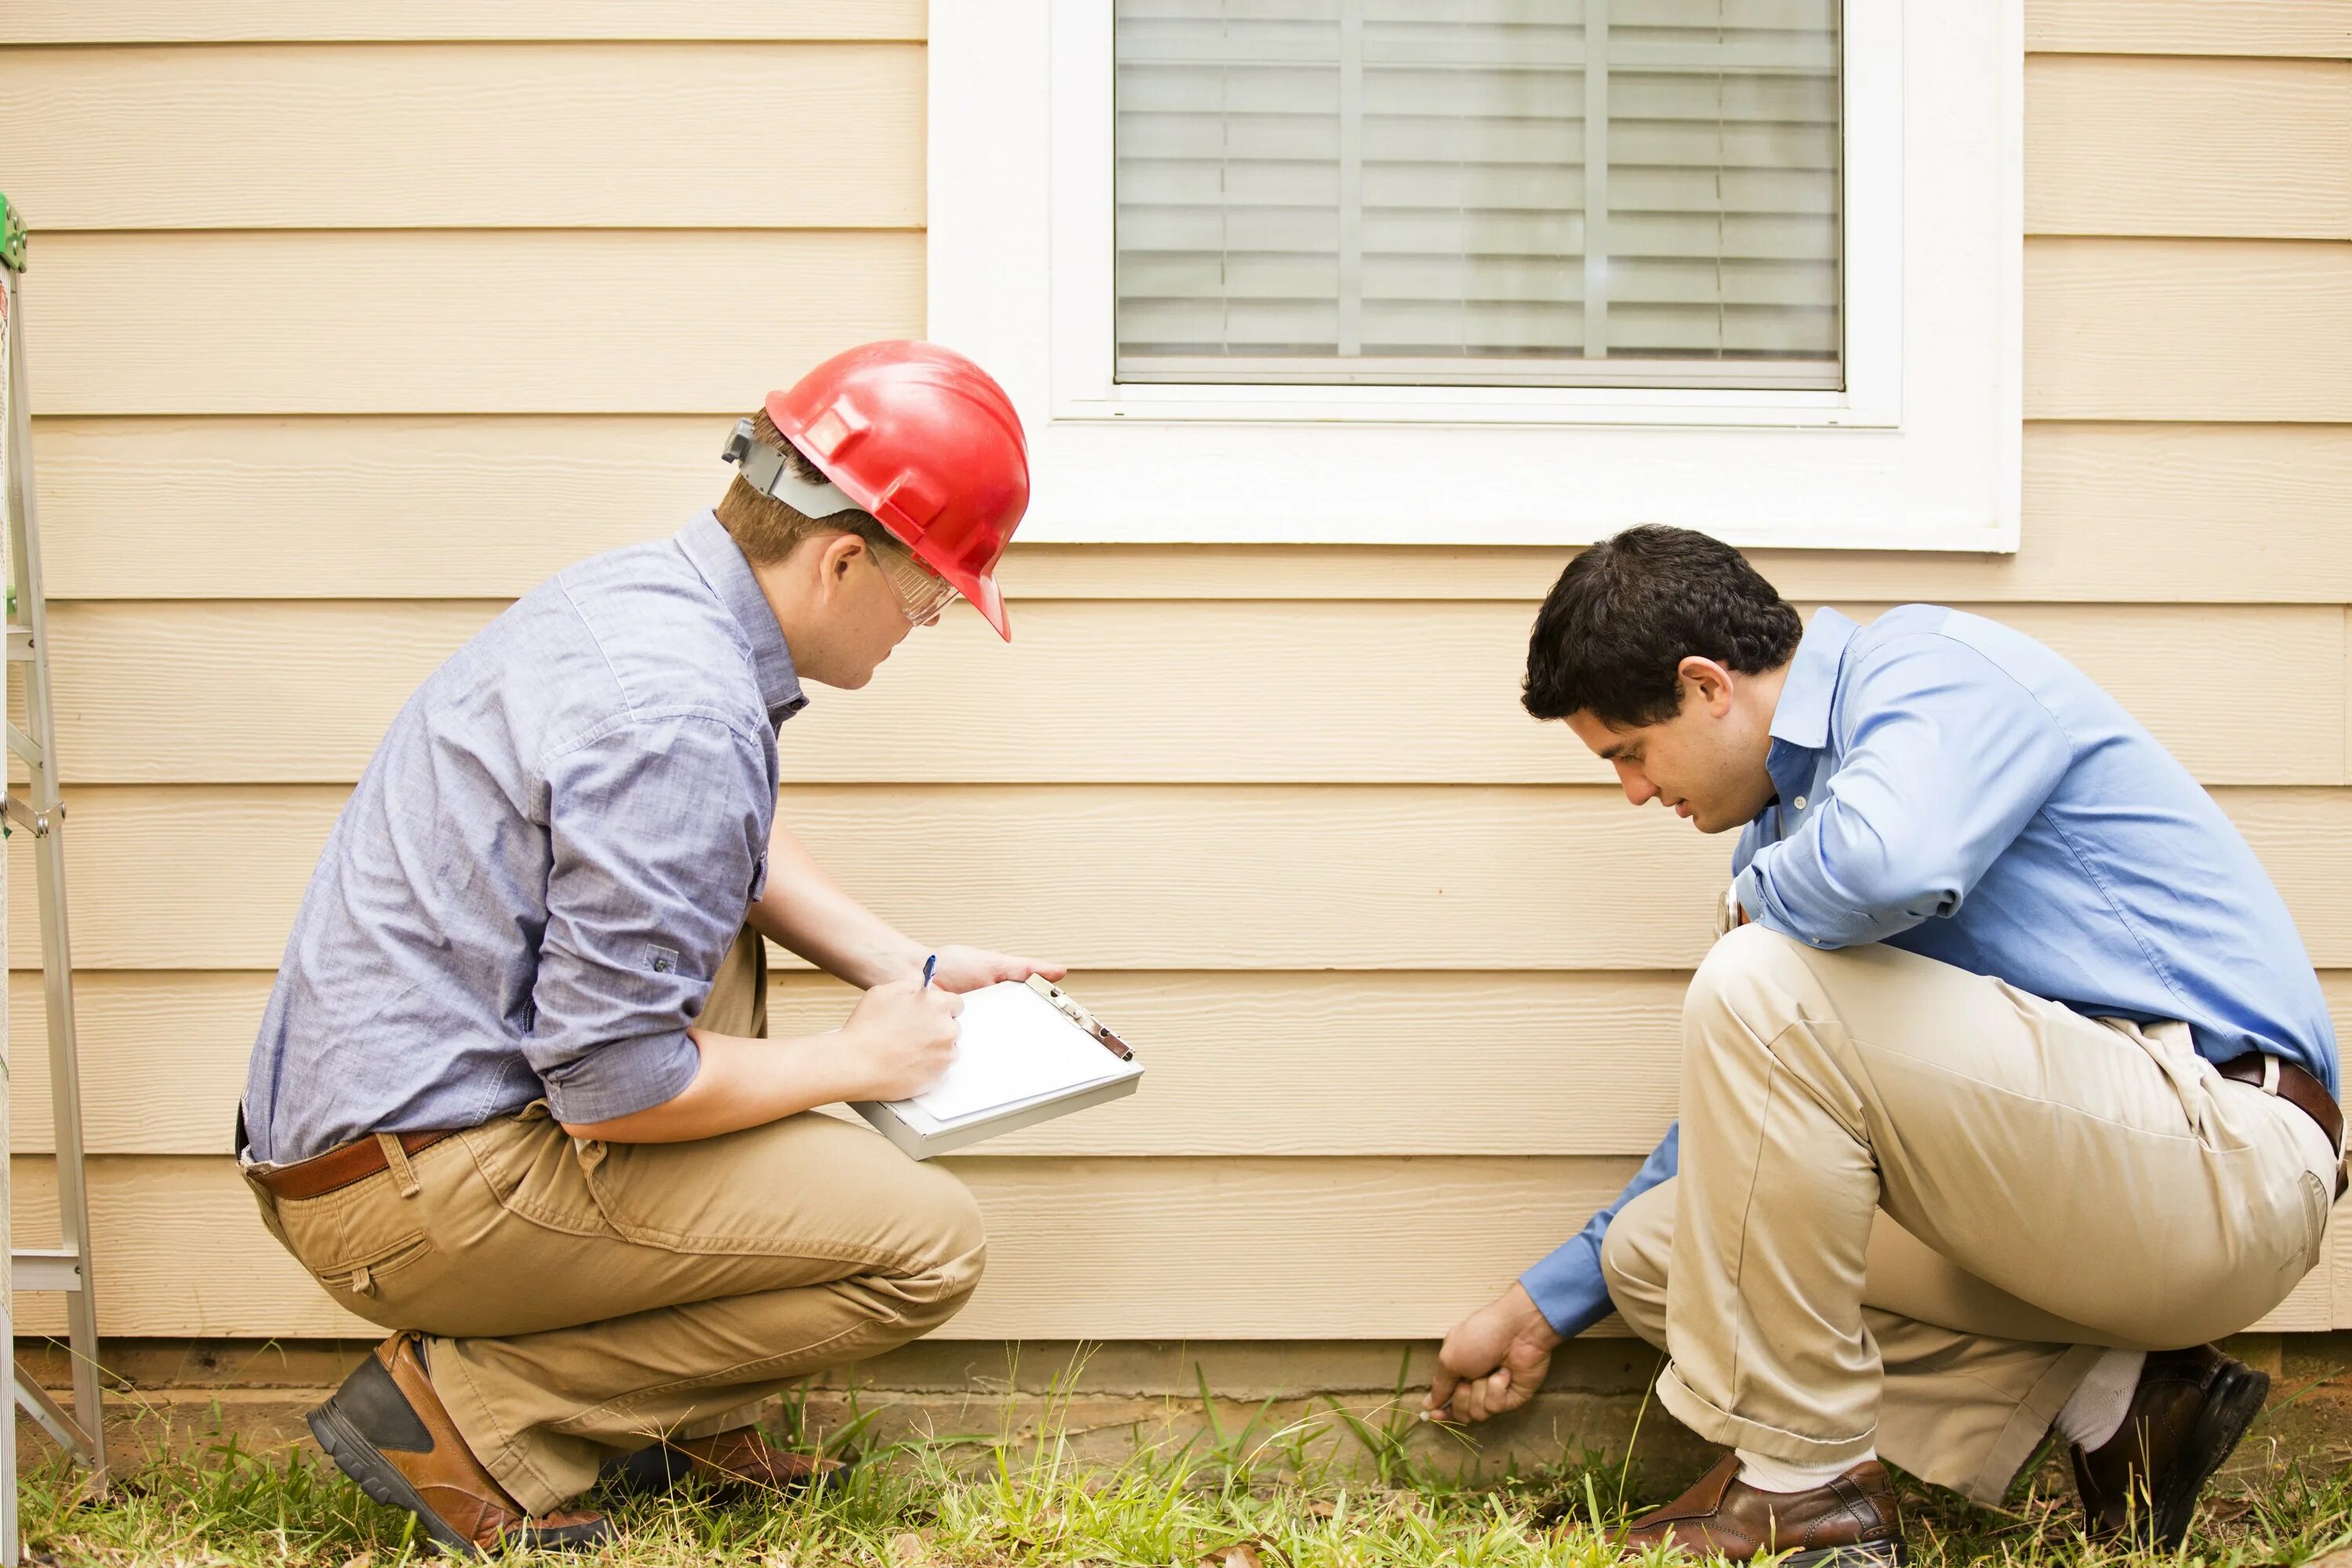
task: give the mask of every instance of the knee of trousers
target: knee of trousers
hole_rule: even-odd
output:
[[[1631,1328],[1646,1339],[1663,1333],[1665,1296],[1673,1238],[1674,1200],[1671,1185],[1643,1194],[1620,1211],[1603,1234],[1600,1255],[1603,1281],[1613,1304]]]
[[[1801,1014],[1800,998],[1815,989],[1808,966],[1811,950],[1781,934],[1750,923],[1718,938],[1695,973],[1685,998],[1682,1018],[1685,1056],[1703,1056],[1728,1049],[1737,1051],[1774,1037]]]
[[[986,1259],[986,1231],[979,1205],[964,1184],[940,1167],[926,1165],[921,1202],[924,1215],[923,1243],[903,1264],[905,1271],[893,1284],[909,1305],[908,1321],[929,1327],[947,1321],[965,1304],[983,1276]]]

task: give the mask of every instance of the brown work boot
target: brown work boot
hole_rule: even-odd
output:
[[[1661,1547],[1680,1546],[1701,1557],[1717,1555],[1731,1563],[1745,1563],[1762,1555],[1784,1553],[1783,1568],[1815,1568],[1822,1564],[1887,1565],[1907,1562],[1895,1503],[1886,1468],[1874,1459],[1864,1462],[1822,1487],[1791,1494],[1765,1491],[1738,1480],[1738,1457],[1730,1453],[1681,1498],[1634,1521],[1619,1543],[1622,1557],[1632,1558]]]
[[[2126,1418],[2114,1436],[2094,1452],[2073,1447],[2074,1470],[2086,1517],[2086,1533],[2095,1540],[2126,1535],[2166,1552],[2177,1551],[2185,1538],[2204,1485],[2231,1454],[2263,1405],[2271,1379],[2208,1346],[2148,1354]]]
[[[314,1436],[337,1466],[375,1500],[412,1511],[435,1542],[458,1555],[479,1556],[504,1547],[572,1548],[599,1544],[611,1531],[606,1521],[594,1514],[561,1510],[530,1519],[473,1456],[430,1384],[417,1334],[402,1331],[375,1348],[330,1399],[305,1417]]]

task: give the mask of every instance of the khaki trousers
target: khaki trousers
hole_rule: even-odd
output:
[[[572,1139],[537,1106],[442,1141],[361,1182],[312,1199],[280,1203],[254,1184],[268,1226],[340,1303],[384,1328],[423,1331],[432,1384],[471,1449],[526,1510],[538,1514],[589,1488],[603,1462],[665,1436],[704,1436],[752,1420],[756,1405],[800,1376],[887,1351],[948,1321],[980,1280],[985,1236],[974,1200],[945,1170],[911,1161],[870,1129],[813,1112],[712,1140],[627,1146]],[[730,1033],[764,1034],[764,966],[757,941],[745,933],[715,985],[702,1019]]]
[[[1605,1235],[1601,1263],[1613,1300],[1634,1331],[1669,1352],[1657,1389],[1664,1407],[1706,1438],[1798,1464],[1843,1463],[1873,1447],[1911,1472],[1983,1501],[1998,1501],[2104,1347],[2177,1349],[2241,1331],[2276,1305],[2321,1257],[2333,1188],[2322,1136],[2287,1103],[2221,1078],[2191,1049],[2185,1027],[2088,1019],[2004,984],[1880,944],[1824,952],[1751,925],[1720,940],[1696,975],[1685,1004],[1680,1175],[1622,1209]]]

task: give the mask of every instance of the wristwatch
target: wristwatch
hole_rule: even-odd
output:
[[[1745,912],[1738,898],[1736,882],[1727,886],[1718,903],[1715,920],[1715,933],[1719,939],[1746,921]]]

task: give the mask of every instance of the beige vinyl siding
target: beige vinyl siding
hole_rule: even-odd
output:
[[[62,597],[141,600],[251,598],[260,582],[285,598],[511,597],[577,556],[646,537],[648,519],[675,517],[709,501],[717,415],[650,416],[55,418],[42,421],[40,473],[52,584]],[[2024,542],[2017,554],[1936,556],[1893,552],[1762,552],[1760,566],[1791,595],[1893,601],[1928,591],[1966,602],[2340,604],[2352,598],[2352,531],[2343,527],[2345,494],[2352,493],[2352,426],[2040,421],[2024,431]],[[1537,602],[1559,570],[1561,552],[1548,549],[1061,547],[1015,544],[1013,572],[1024,600],[1497,599]],[[120,462],[123,440],[136,435],[143,462]]]
[[[1607,765],[1526,717],[1516,698],[1534,605],[1523,602],[1058,600],[1024,605],[1009,648],[973,616],[904,644],[877,684],[849,700],[819,700],[786,731],[782,772],[793,783],[951,780],[994,783],[1611,783]],[[85,601],[61,605],[52,619],[62,753],[77,784],[352,783],[415,686],[498,611],[495,601],[236,601],[159,604]],[[2208,784],[2336,784],[2344,781],[2344,714],[2273,673],[2334,662],[2344,646],[2344,612],[2335,605],[1975,605],[2045,641],[2107,685]],[[937,724],[939,714],[992,714],[988,723]],[[1400,700],[1413,689],[1450,693],[1442,704]],[[1844,598],[1840,606],[1864,618],[1885,606]]]
[[[736,0],[570,0],[554,6],[539,0],[409,0],[392,7],[369,0],[202,0],[162,6],[146,0],[13,0],[0,18],[0,43],[51,44],[320,41],[557,40],[923,40],[926,0],[767,0],[748,6]]]
[[[2202,56],[2352,57],[2352,19],[2340,0],[2029,0],[2026,20],[2028,51]]]
[[[667,531],[715,492],[726,424],[810,357],[866,337],[922,330],[922,12],[919,4],[331,4],[16,0],[0,17],[11,132],[0,182],[37,224],[28,305],[50,560],[103,1313],[109,1333],[278,1336],[362,1332],[268,1240],[223,1151],[248,1044],[317,847],[383,725],[417,679],[504,602],[575,555]],[[955,1336],[1431,1336],[1583,1221],[1672,1118],[1677,996],[1704,945],[1728,844],[1626,806],[1570,737],[1516,710],[1527,620],[1563,557],[1555,550],[1017,548],[1010,649],[966,618],[910,641],[866,693],[820,697],[785,732],[786,816],[850,884],[911,929],[1055,953],[1150,1056],[1147,1093],[956,1161],[990,1213],[992,1269]],[[2013,557],[1773,552],[1759,562],[1791,597],[1860,612],[1914,598],[1963,604],[2045,637],[2115,689],[2218,795],[2274,871],[2352,1027],[2352,40],[2336,0],[2032,0],[2030,28],[2024,547]],[[40,1235],[50,1145],[32,973],[12,975],[19,1223]],[[2352,1326],[2352,1227],[2270,1327]],[[823,1027],[846,1006],[838,984],[798,969],[779,979],[778,1027]],[[25,877],[9,917],[14,963],[34,953]],[[800,137],[793,159],[761,154],[766,127]],[[1445,1270],[1404,1268],[1444,1238]]]
[[[924,49],[914,43],[848,43],[780,50],[699,41],[614,47],[599,43],[226,46],[206,50],[201,73],[182,47],[60,48],[12,107],[44,121],[45,137],[11,168],[12,194],[50,230],[451,228],[909,228],[923,223]],[[782,103],[791,104],[796,143],[787,157],[762,145]],[[219,133],[188,136],[193,122]]]

